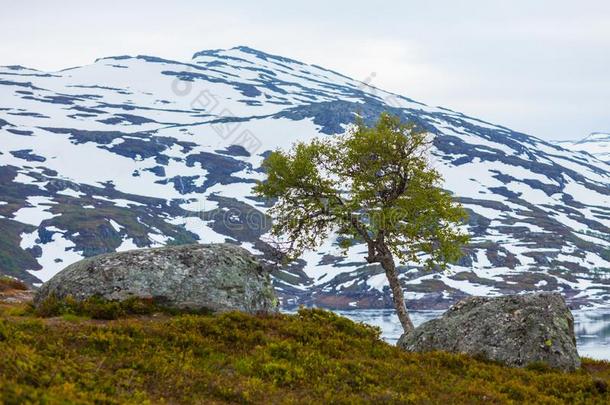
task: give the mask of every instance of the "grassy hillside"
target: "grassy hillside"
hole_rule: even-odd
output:
[[[218,315],[188,315],[148,314],[113,320],[95,320],[67,310],[60,317],[42,318],[33,315],[27,305],[0,305],[0,397],[6,404],[33,403],[291,403],[505,403],[526,401],[530,403],[609,403],[610,363],[585,360],[583,369],[577,373],[565,374],[536,367],[526,370],[512,369],[462,356],[439,353],[423,354],[405,353],[379,339],[379,331],[322,310],[301,310],[297,315],[253,316],[237,313]]]

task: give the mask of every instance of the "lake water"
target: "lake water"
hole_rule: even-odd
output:
[[[579,355],[596,359],[610,360],[610,308],[602,309],[583,309],[573,311]],[[383,339],[394,344],[403,332],[394,310],[387,310],[362,310],[334,311],[357,322],[364,322],[381,328]],[[410,313],[415,326],[433,318],[441,316],[444,311],[411,311]]]

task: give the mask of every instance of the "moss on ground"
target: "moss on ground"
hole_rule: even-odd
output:
[[[64,311],[60,317],[40,318],[25,306],[0,306],[0,401],[8,404],[27,403],[207,403],[465,403],[609,403],[610,363],[584,359],[582,370],[574,373],[561,373],[536,365],[526,369],[513,369],[463,356],[443,353],[414,354],[404,352],[380,340],[378,329],[354,323],[347,319],[322,310],[302,310],[296,315],[255,316],[238,313],[215,315],[182,315],[152,314],[132,316],[110,321],[93,320],[82,312]]]

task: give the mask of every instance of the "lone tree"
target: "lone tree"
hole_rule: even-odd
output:
[[[399,118],[383,113],[374,127],[368,127],[361,121],[344,135],[296,143],[290,152],[277,151],[270,154],[263,164],[268,177],[254,188],[257,195],[276,200],[270,212],[274,220],[272,233],[278,237],[280,249],[289,259],[297,258],[306,250],[319,246],[332,233],[337,235],[342,248],[346,250],[353,244],[365,243],[368,248],[367,263],[379,263],[385,271],[392,292],[394,305],[405,333],[414,328],[406,307],[395,261],[424,264],[428,269],[444,269],[447,263],[459,259],[462,246],[469,238],[457,227],[465,218],[465,212],[441,186],[442,176],[428,163],[430,142],[426,133],[409,124],[402,124]]]

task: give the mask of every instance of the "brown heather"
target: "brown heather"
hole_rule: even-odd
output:
[[[8,277],[4,276],[4,277],[0,276],[0,293],[3,292],[13,290],[28,290],[28,287],[22,282],[18,280]]]

